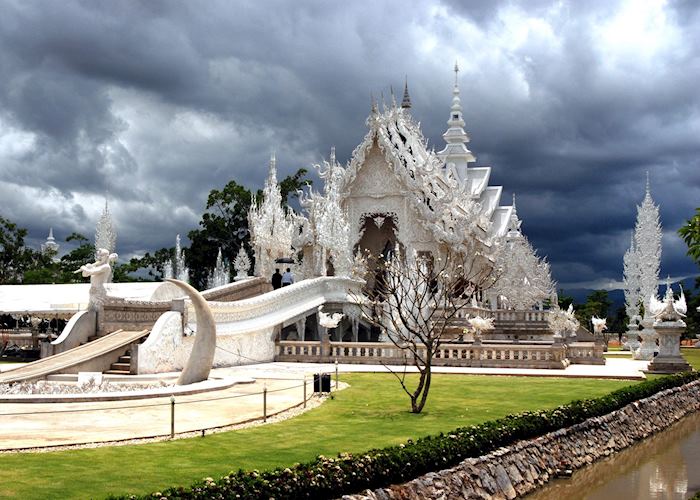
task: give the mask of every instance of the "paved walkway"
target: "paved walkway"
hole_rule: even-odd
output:
[[[171,405],[169,397],[138,400],[101,402],[94,403],[0,403],[0,449],[14,449],[113,441],[169,435],[171,422]],[[271,415],[302,403],[303,399],[303,383],[301,379],[291,380],[276,379],[270,380],[259,378],[255,383],[236,385],[226,390],[177,397],[175,407],[175,433],[195,431],[245,422],[263,416],[263,388],[267,386],[267,414]],[[308,397],[313,391],[312,381],[307,381]]]
[[[170,435],[170,397],[161,397],[141,400],[76,403],[0,403],[0,450],[103,442]],[[334,373],[336,366],[332,364],[300,363],[268,363],[212,370],[212,376],[219,378],[255,378],[255,383],[242,384],[223,390],[177,397],[175,408],[175,432],[179,433],[224,426],[260,418],[263,413],[263,388],[267,387],[267,409],[268,415],[299,405],[303,400],[303,377],[307,378],[307,397],[313,392],[312,377],[315,372]],[[436,373],[493,375],[615,378],[641,378],[648,362],[626,359],[608,359],[606,365],[572,365],[564,370],[434,367]],[[387,372],[390,368],[379,365],[338,364],[339,373],[362,372]],[[404,368],[393,366],[394,371]]]

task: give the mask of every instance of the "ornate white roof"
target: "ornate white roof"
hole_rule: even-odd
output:
[[[351,161],[345,169],[340,189],[342,199],[351,195],[353,184],[364,164],[369,151],[376,145],[382,152],[405,192],[410,193],[411,204],[418,214],[416,220],[432,233],[438,241],[457,247],[468,246],[475,240],[491,247],[494,239],[505,235],[511,207],[499,207],[502,190],[501,186],[489,186],[491,167],[472,167],[467,165],[476,159],[466,146],[469,138],[464,129],[458,83],[456,77],[448,128],[443,136],[448,144],[438,153],[428,150],[426,141],[417,122],[413,119],[409,111],[410,101],[406,86],[402,106],[397,106],[394,100],[380,112],[374,102],[366,123],[369,129],[361,144],[354,150]]]

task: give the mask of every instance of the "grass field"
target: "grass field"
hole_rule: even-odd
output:
[[[682,348],[681,351],[682,354],[689,364],[696,370],[700,370],[700,349],[690,348]]]
[[[419,415],[410,414],[408,401],[393,376],[385,374],[350,374],[341,378],[352,386],[319,407],[293,419],[260,427],[162,443],[44,453],[0,454],[0,469],[5,479],[0,485],[0,497],[33,498],[101,498],[110,493],[147,493],[172,485],[187,485],[206,476],[217,477],[237,468],[262,470],[309,460],[320,454],[333,456],[340,452],[360,452],[372,448],[381,447],[522,411],[556,406],[575,399],[599,396],[632,383],[628,381],[547,378],[440,375],[435,377],[426,409]]]

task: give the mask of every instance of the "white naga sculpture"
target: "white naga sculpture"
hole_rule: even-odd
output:
[[[495,328],[494,323],[494,318],[484,318],[477,316],[472,318],[468,319],[468,323],[469,323],[474,335],[474,340],[478,343],[483,332],[492,330]]]
[[[606,324],[607,318],[599,318],[595,316],[594,315],[591,319],[591,321],[593,326],[594,334],[598,335],[602,334],[604,330],[607,330],[607,326]]]
[[[576,318],[574,313],[573,304],[571,303],[566,311],[561,310],[560,308],[556,307],[551,310],[547,320],[550,328],[554,333],[555,342],[565,340],[567,336],[573,337],[579,326],[579,322]]]
[[[688,306],[681,286],[680,298],[674,301],[673,293],[669,282],[667,280],[666,290],[666,294],[663,301],[658,300],[655,294],[650,297],[649,304],[650,313],[656,321],[677,321],[686,316]]]
[[[96,262],[85,264],[73,273],[81,273],[83,277],[90,277],[90,281],[89,310],[99,310],[106,300],[107,292],[104,286],[108,281],[111,275],[111,263],[116,261],[119,256],[115,253],[110,253],[106,248],[99,248],[96,252]]]
[[[176,383],[180,385],[186,385],[207,380],[212,367],[216,348],[216,323],[212,312],[207,302],[199,292],[190,285],[181,280],[166,279],[170,282],[182,289],[189,297],[195,310],[197,326],[196,337],[188,360]]]
[[[323,312],[319,306],[318,313],[318,317],[320,325],[326,328],[336,328],[345,315],[339,312],[330,314]]]

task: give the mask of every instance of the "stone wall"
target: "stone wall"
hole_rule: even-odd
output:
[[[667,390],[601,417],[591,418],[580,424],[548,434],[534,440],[522,441],[480,457],[467,459],[456,467],[428,474],[404,484],[342,497],[347,500],[476,498],[485,499],[509,499],[529,493],[556,476],[558,470],[577,469],[621,450],[651,435],[672,425],[686,415],[700,409],[700,380],[681,387]]]

